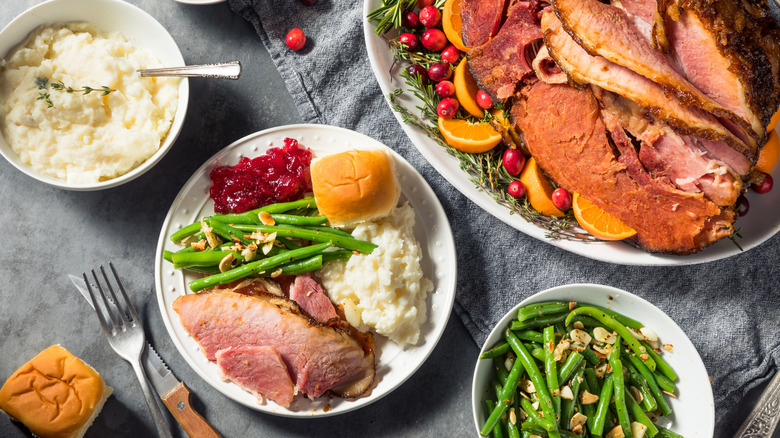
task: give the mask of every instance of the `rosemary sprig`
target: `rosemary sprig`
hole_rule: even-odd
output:
[[[740,234],[741,228],[740,226],[740,228],[736,229],[733,233],[729,238],[740,251],[744,252],[744,250],[740,244],[737,239],[741,239],[744,237]]]
[[[51,100],[51,96],[47,89],[50,88],[55,90],[64,91],[68,93],[81,93],[87,95],[93,92],[99,92],[103,95],[107,95],[116,90],[105,86],[98,88],[93,88],[88,86],[84,86],[80,89],[75,89],[69,86],[66,86],[61,80],[57,82],[49,83],[49,79],[44,77],[37,77],[35,80],[36,85],[39,90],[45,90],[40,92],[36,100],[42,100],[46,103],[48,108],[53,108],[54,104]]]
[[[368,14],[367,18],[371,22],[377,21],[376,35],[382,35],[391,30],[402,26],[402,18],[404,13],[412,10],[416,4],[416,0],[383,0],[382,6]],[[443,4],[444,0],[437,0]]]

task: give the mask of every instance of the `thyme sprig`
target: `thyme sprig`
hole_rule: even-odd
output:
[[[39,94],[36,100],[44,100],[48,108],[52,108],[54,107],[48,88],[61,91],[64,91],[71,94],[74,93],[81,93],[87,95],[93,92],[99,92],[103,95],[107,95],[116,90],[106,86],[103,86],[99,88],[93,88],[88,86],[84,86],[80,89],[67,86],[60,80],[60,81],[49,83],[49,79],[44,77],[36,77],[35,82],[38,89],[43,90]]]

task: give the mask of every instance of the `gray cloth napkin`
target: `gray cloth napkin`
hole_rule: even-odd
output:
[[[628,290],[654,303],[681,326],[698,350],[712,379],[717,421],[724,420],[748,390],[771,377],[780,362],[780,313],[777,308],[780,295],[780,237],[776,236],[757,248],[726,260],[688,267],[637,267],[603,263],[570,253],[534,239],[508,226],[482,210],[448,184],[420,154],[399,126],[383,96],[369,64],[363,34],[363,2],[356,0],[321,0],[313,7],[294,0],[229,0],[230,7],[252,24],[268,50],[305,122],[342,126],[368,135],[388,145],[409,161],[428,181],[446,210],[456,240],[458,257],[458,283],[455,311],[479,346],[483,343],[491,329],[508,310],[531,294],[551,287],[573,283],[598,283]],[[285,36],[294,26],[305,30],[308,40],[304,51],[294,53],[285,46]],[[733,430],[734,425],[720,424],[718,430]]]

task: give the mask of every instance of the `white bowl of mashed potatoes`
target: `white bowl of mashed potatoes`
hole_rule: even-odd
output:
[[[182,128],[188,104],[189,86],[187,78],[140,78],[137,69],[185,65],[181,52],[173,39],[161,24],[141,9],[119,0],[50,0],[29,9],[9,23],[0,33],[0,152],[12,165],[33,178],[56,187],[73,190],[98,190],[117,186],[140,176],[160,160],[172,146]]]

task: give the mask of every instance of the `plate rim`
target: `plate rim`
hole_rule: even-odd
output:
[[[747,242],[740,241],[741,249],[726,239],[722,239],[711,246],[703,249],[697,253],[688,255],[671,255],[652,253],[638,249],[624,242],[608,242],[602,241],[589,243],[563,240],[556,240],[545,237],[547,231],[524,220],[493,200],[487,193],[474,188],[474,184],[470,183],[462,170],[450,171],[447,164],[456,163],[456,159],[443,150],[439,151],[436,147],[441,148],[415,128],[404,123],[400,114],[393,110],[387,95],[393,91],[387,82],[381,79],[384,72],[380,67],[379,57],[389,51],[376,46],[382,38],[374,33],[375,25],[369,23],[367,17],[370,12],[377,7],[379,0],[364,0],[362,17],[364,40],[371,69],[383,95],[385,101],[394,117],[414,146],[432,167],[451,185],[484,211],[513,228],[544,243],[590,259],[619,265],[634,266],[683,266],[707,263],[741,255],[763,244],[780,232],[780,221],[764,228]],[[775,178],[780,178],[780,165],[776,165],[771,174]],[[735,223],[737,233],[747,223]],[[773,197],[780,200],[780,194],[775,192]]]
[[[359,132],[336,126],[315,124],[293,124],[269,128],[249,134],[231,143],[218,151],[203,163],[184,184],[174,199],[161,227],[155,257],[155,292],[158,306],[168,335],[176,347],[178,353],[182,356],[193,371],[211,387],[224,396],[233,401],[256,411],[272,415],[289,418],[323,418],[352,412],[378,401],[394,391],[415,374],[430,357],[441,338],[452,315],[457,287],[457,256],[454,237],[443,207],[430,186],[414,167],[394,150],[379,141]],[[346,132],[366,139],[378,146],[382,146],[414,172],[424,184],[415,187],[426,192],[426,199],[435,200],[434,207],[445,220],[435,224],[446,241],[445,245],[452,247],[450,258],[437,263],[432,257],[430,261],[435,271],[445,271],[449,273],[439,289],[445,297],[444,308],[440,309],[441,319],[425,337],[424,354],[416,365],[407,374],[397,381],[385,392],[376,396],[369,395],[367,401],[350,409],[339,410],[294,412],[283,408],[275,411],[263,409],[269,402],[263,405],[236,398],[212,383],[212,379],[219,376],[204,375],[200,367],[196,365],[174,330],[172,319],[167,317],[162,280],[163,251],[168,237],[165,232],[170,225],[177,206],[181,203],[182,195],[217,158],[226,152],[256,138],[280,132],[306,130],[323,130],[338,134]],[[430,292],[426,301],[429,311],[433,311],[432,302],[435,289]],[[422,218],[420,213],[416,212],[417,217]],[[431,322],[430,315],[426,324]]]
[[[621,288],[597,283],[571,283],[551,287],[537,292],[522,300],[505,313],[492,329],[480,347],[479,354],[473,368],[471,392],[472,418],[478,434],[481,427],[479,420],[476,392],[477,382],[477,372],[483,360],[479,358],[489,347],[489,341],[511,319],[520,307],[537,302],[548,301],[540,297],[569,289],[580,290],[574,293],[585,294],[596,288],[604,293],[625,295],[645,306],[656,311],[658,315],[670,329],[679,331],[683,336],[682,341],[687,345],[681,346],[676,343],[675,348],[684,348],[691,351],[695,366],[699,367],[704,372],[703,377],[707,379],[709,374],[700,354],[686,332],[665,312],[651,302],[640,296]],[[702,436],[713,436],[715,421],[714,396],[712,390],[712,384],[707,380],[703,404],[709,404],[707,411],[710,421],[706,425],[707,429]]]

